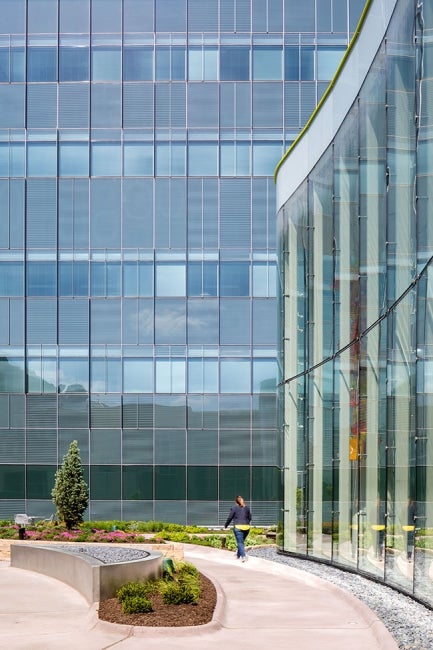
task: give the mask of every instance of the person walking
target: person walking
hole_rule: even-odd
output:
[[[235,505],[232,506],[228,517],[225,524],[224,528],[227,528],[233,520],[233,530],[237,545],[237,559],[241,559],[242,562],[246,562],[247,558],[245,551],[245,541],[249,533],[252,516],[250,508],[245,503],[243,497],[239,495],[235,499]]]

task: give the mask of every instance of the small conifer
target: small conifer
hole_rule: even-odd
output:
[[[57,471],[55,477],[55,484],[51,494],[53,502],[56,506],[59,520],[64,521],[67,529],[70,530],[83,521],[83,515],[88,505],[89,498],[87,485],[83,477],[83,470],[77,441],[75,440],[70,443],[68,453],[64,456],[62,465]]]

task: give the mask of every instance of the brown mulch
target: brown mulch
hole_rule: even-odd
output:
[[[106,621],[121,624],[136,626],[169,627],[194,626],[202,625],[211,621],[216,604],[217,596],[215,587],[209,579],[200,573],[201,594],[197,604],[166,605],[159,594],[152,595],[151,599],[154,611],[149,613],[135,614],[124,614],[120,603],[117,598],[111,598],[100,602],[99,609],[99,618]]]

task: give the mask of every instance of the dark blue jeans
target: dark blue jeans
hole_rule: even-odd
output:
[[[245,548],[244,544],[247,537],[249,533],[249,529],[247,530],[241,530],[234,527],[234,534],[236,539],[237,547],[237,557],[241,558],[245,557]]]

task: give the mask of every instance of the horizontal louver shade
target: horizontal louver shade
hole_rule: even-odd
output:
[[[127,128],[141,127],[148,128],[153,128],[154,109],[153,84],[125,84],[123,88],[123,126]]]
[[[251,226],[250,205],[251,201],[250,190],[250,179],[241,180],[239,179],[235,180],[221,180],[220,198],[221,224],[220,245],[226,247],[249,247],[251,238]]]
[[[88,128],[89,124],[89,86],[82,84],[59,84],[59,128]]]
[[[57,128],[57,84],[29,84],[27,88],[27,128]]]
[[[75,299],[59,300],[59,344],[87,344],[88,340],[89,327],[88,304],[88,300]]]
[[[35,396],[28,395],[26,401],[27,413],[26,411],[27,427],[30,428],[54,428],[57,424],[57,399],[56,395]]]
[[[26,459],[28,464],[57,464],[57,437],[55,429],[28,429],[26,437]]]
[[[57,198],[57,187],[55,179],[29,179],[27,183],[27,246],[30,248],[56,248],[57,220],[56,200]]]

